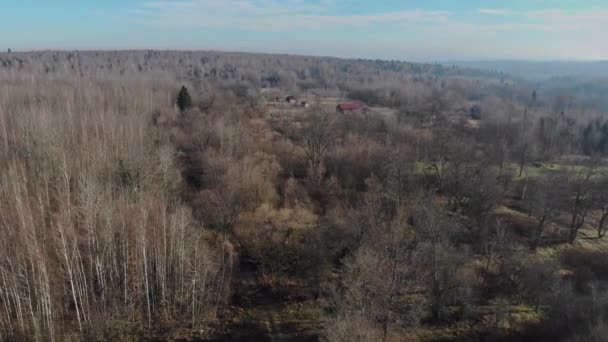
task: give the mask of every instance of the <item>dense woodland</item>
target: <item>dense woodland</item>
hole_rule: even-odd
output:
[[[608,333],[608,236],[608,119],[603,107],[567,93],[547,93],[506,74],[436,65],[278,55],[172,51],[0,53],[0,340],[77,341],[81,340],[336,341],[604,341]],[[361,101],[371,108],[363,112],[338,113],[328,99]],[[268,97],[268,93],[307,99],[311,106],[297,109]]]

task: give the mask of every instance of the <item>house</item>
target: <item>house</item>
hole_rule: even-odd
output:
[[[309,106],[309,103],[306,101],[302,101],[301,103],[301,107],[306,108],[310,107]]]
[[[285,98],[285,101],[286,103],[295,104],[297,103],[297,98],[296,100],[295,96],[290,95]]]
[[[346,102],[338,104],[337,109],[336,107],[337,112],[344,114],[345,113],[364,112],[368,110],[368,109],[364,104],[357,102]]]

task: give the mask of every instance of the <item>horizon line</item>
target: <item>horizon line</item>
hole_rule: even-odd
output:
[[[441,58],[415,59],[379,57],[362,57],[300,53],[294,52],[279,52],[252,50],[214,49],[164,48],[38,48],[20,49],[6,48],[0,51],[0,54],[9,54],[8,49],[10,49],[10,53],[24,53],[49,52],[143,52],[147,51],[170,52],[228,53],[239,54],[273,55],[297,57],[305,57],[328,58],[346,60],[357,60],[380,61],[410,63],[427,64],[444,64],[486,62],[503,62],[536,63],[562,62],[571,63],[589,63],[608,62],[608,56],[604,59],[579,59],[573,58],[569,59],[549,58],[510,58],[506,57],[486,58],[467,57],[453,58]]]

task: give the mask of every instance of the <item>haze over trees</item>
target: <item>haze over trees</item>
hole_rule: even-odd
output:
[[[548,92],[503,73],[429,64],[294,56],[205,52],[113,51],[66,52],[0,53],[0,340],[168,340],[439,341],[601,341],[607,331],[606,281],[608,273],[608,175],[605,108],[590,99]],[[366,110],[337,113],[336,104],[359,101]],[[291,95],[296,103],[284,102]]]

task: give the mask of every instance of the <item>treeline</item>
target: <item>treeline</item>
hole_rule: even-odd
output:
[[[487,72],[471,69],[461,69],[454,66],[445,67],[439,64],[428,64],[393,61],[303,56],[244,53],[233,53],[209,51],[167,51],[143,50],[141,51],[53,51],[0,53],[0,67],[10,70],[21,71],[34,71],[49,74],[64,73],[90,75],[101,70],[108,75],[148,73],[179,72],[178,76],[190,75],[226,79],[234,79],[243,74],[262,72],[262,77],[255,82],[264,82],[269,86],[275,87],[286,83],[287,79],[295,76],[300,80],[323,81],[323,76],[366,73],[372,70],[394,75],[412,74],[437,77],[450,76],[465,76],[498,78],[499,73]]]

